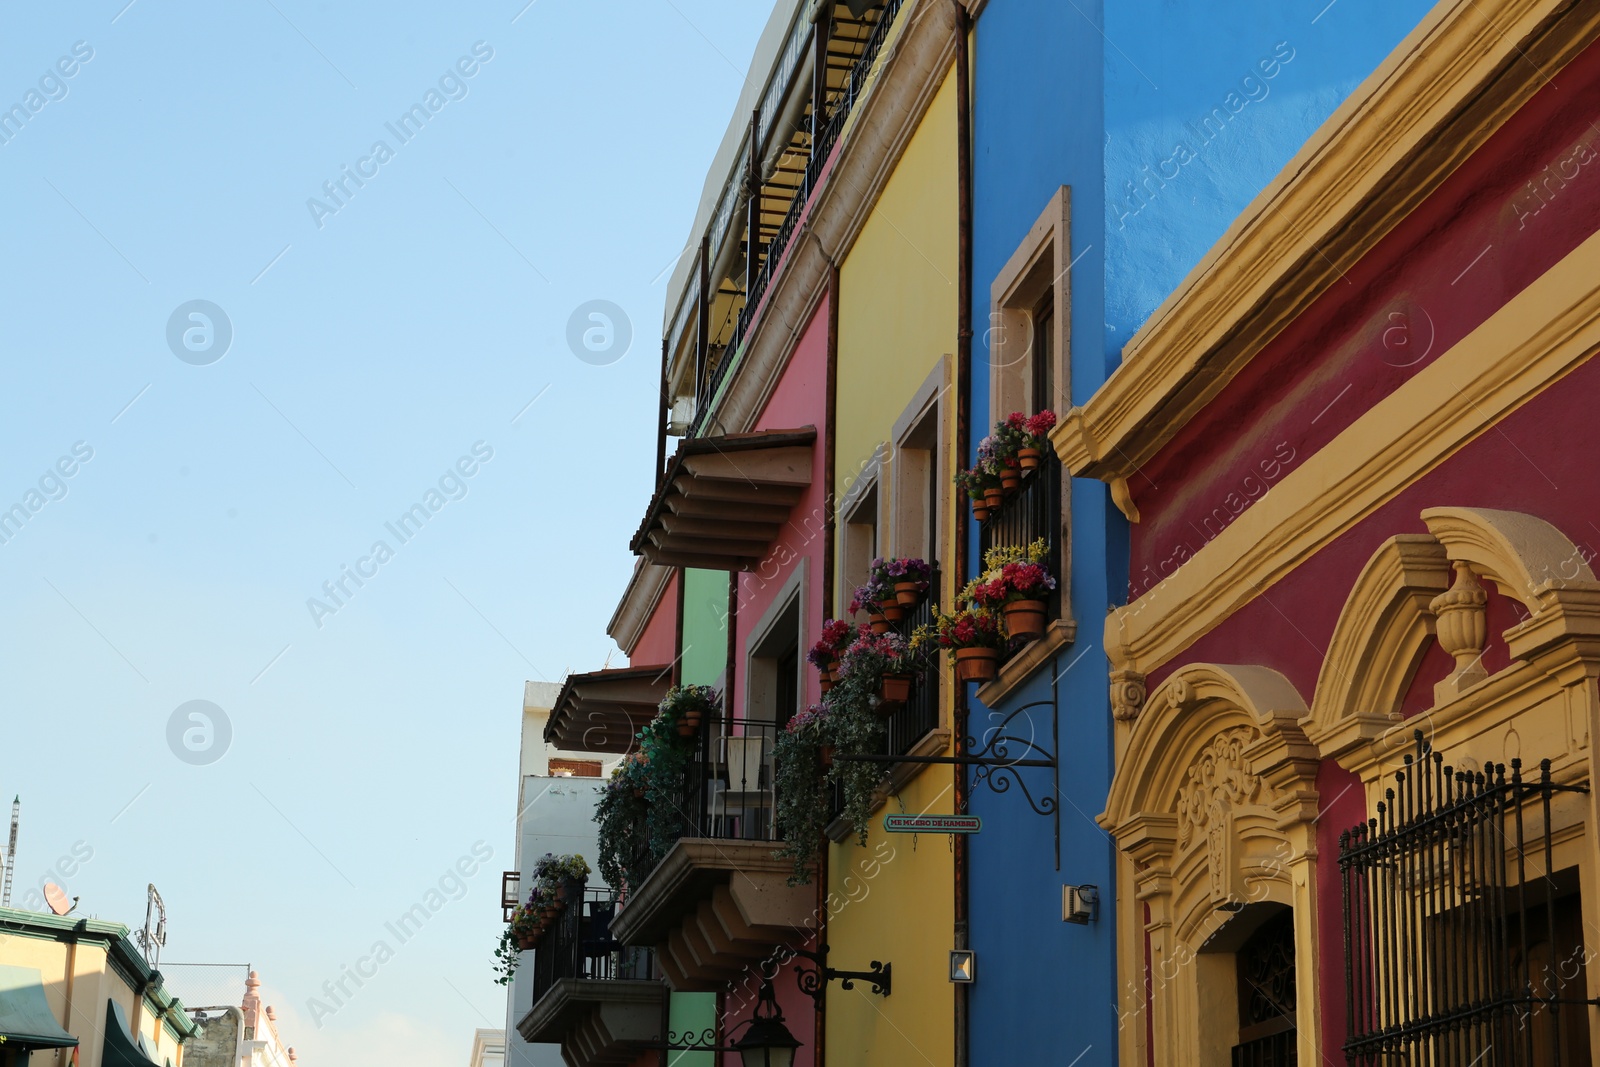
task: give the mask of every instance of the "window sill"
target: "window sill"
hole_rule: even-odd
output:
[[[873,802],[871,814],[876,815],[885,805],[889,796],[897,792],[921,772],[931,765],[896,763],[891,765],[887,783],[879,788]],[[929,731],[904,755],[915,757],[945,755],[950,745],[951,731],[942,728]],[[833,819],[825,829],[826,836],[835,843],[841,844],[849,840],[853,832],[853,826],[841,816]]]
[[[1043,636],[1027,645],[1002,666],[996,679],[979,686],[976,692],[977,699],[988,708],[994,709],[1032,676],[1039,667],[1050,660],[1062,649],[1075,640],[1076,623],[1068,618],[1051,622]]]

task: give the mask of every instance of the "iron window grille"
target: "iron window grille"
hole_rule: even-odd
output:
[[[980,528],[980,551],[985,554],[995,546],[1025,547],[1042,538],[1047,544],[1046,564],[1059,586],[1048,600],[1047,620],[1053,621],[1060,618],[1060,605],[1065,592],[1062,562],[1061,464],[1053,449],[1045,449],[1037,468],[1023,476],[1020,487],[1006,498],[998,509],[991,512]],[[1017,648],[1006,649],[1006,658],[1015,653]]]
[[[1557,957],[1558,877],[1552,873],[1552,798],[1559,793],[1587,793],[1587,786],[1553,784],[1549,759],[1541,762],[1537,780],[1524,781],[1520,760],[1484,766],[1483,771],[1455,771],[1416,732],[1417,755],[1408,755],[1372,819],[1341,834],[1339,864],[1342,883],[1347,1016],[1346,1062],[1361,1067],[1476,1063],[1541,1067],[1588,1061],[1586,1047],[1571,1061],[1561,1058],[1564,1039],[1573,1054],[1571,1026],[1587,1018],[1583,979],[1534,963],[1542,943],[1550,960]],[[1532,873],[1525,822],[1529,810],[1543,816],[1534,833]]]

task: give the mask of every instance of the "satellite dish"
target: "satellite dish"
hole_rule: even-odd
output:
[[[54,883],[46,883],[43,890],[45,899],[51,911],[58,916],[64,916],[70,912],[74,905],[67,897],[63,889]]]

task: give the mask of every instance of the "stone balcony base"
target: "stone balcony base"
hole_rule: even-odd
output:
[[[662,1022],[667,989],[660,981],[576,979],[561,979],[547,991],[517,1025],[518,1032],[527,1042],[560,1043],[564,1061],[571,1067],[625,1067],[636,1060],[640,1052],[635,1042],[656,1042],[662,1039]]]
[[[654,947],[658,965],[675,991],[713,991],[721,989],[777,946],[808,940],[814,929],[815,886],[787,886],[793,864],[773,856],[777,843],[713,839],[682,839],[618,912],[611,931],[624,944]]]

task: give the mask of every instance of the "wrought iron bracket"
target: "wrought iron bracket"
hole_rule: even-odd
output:
[[[627,1045],[640,1051],[692,1052],[736,1053],[742,1051],[733,1045],[725,1045],[717,1043],[715,1026],[700,1032],[686,1031],[680,1033],[669,1030],[666,1035],[666,1039],[661,1041],[630,1041]]]
[[[1034,701],[1017,707],[1005,715],[997,725],[984,732],[985,743],[980,746],[977,739],[969,734],[962,739],[957,756],[835,755],[836,761],[892,764],[949,765],[975,768],[971,784],[974,788],[986,785],[995,793],[1007,793],[1015,783],[1034,813],[1054,819],[1055,870],[1060,870],[1060,822],[1059,717],[1056,711],[1056,699]],[[1051,712],[1051,749],[1045,749],[1034,736],[1024,736],[1013,732],[1013,722],[1027,711],[1046,706]],[[1051,771],[1050,792],[1036,797],[1027,780],[1017,771],[1022,768],[1047,768]],[[1020,746],[1018,756],[1010,755],[1014,746]],[[1032,726],[1031,715],[1026,721]]]
[[[872,993],[888,998],[891,990],[892,964],[874,960],[867,971],[848,971],[829,967],[826,962],[828,947],[822,944],[819,951],[792,949],[793,954],[810,962],[813,966],[796,965],[797,984],[821,1009],[827,983],[838,979],[841,989],[852,990],[856,981],[868,982]]]

